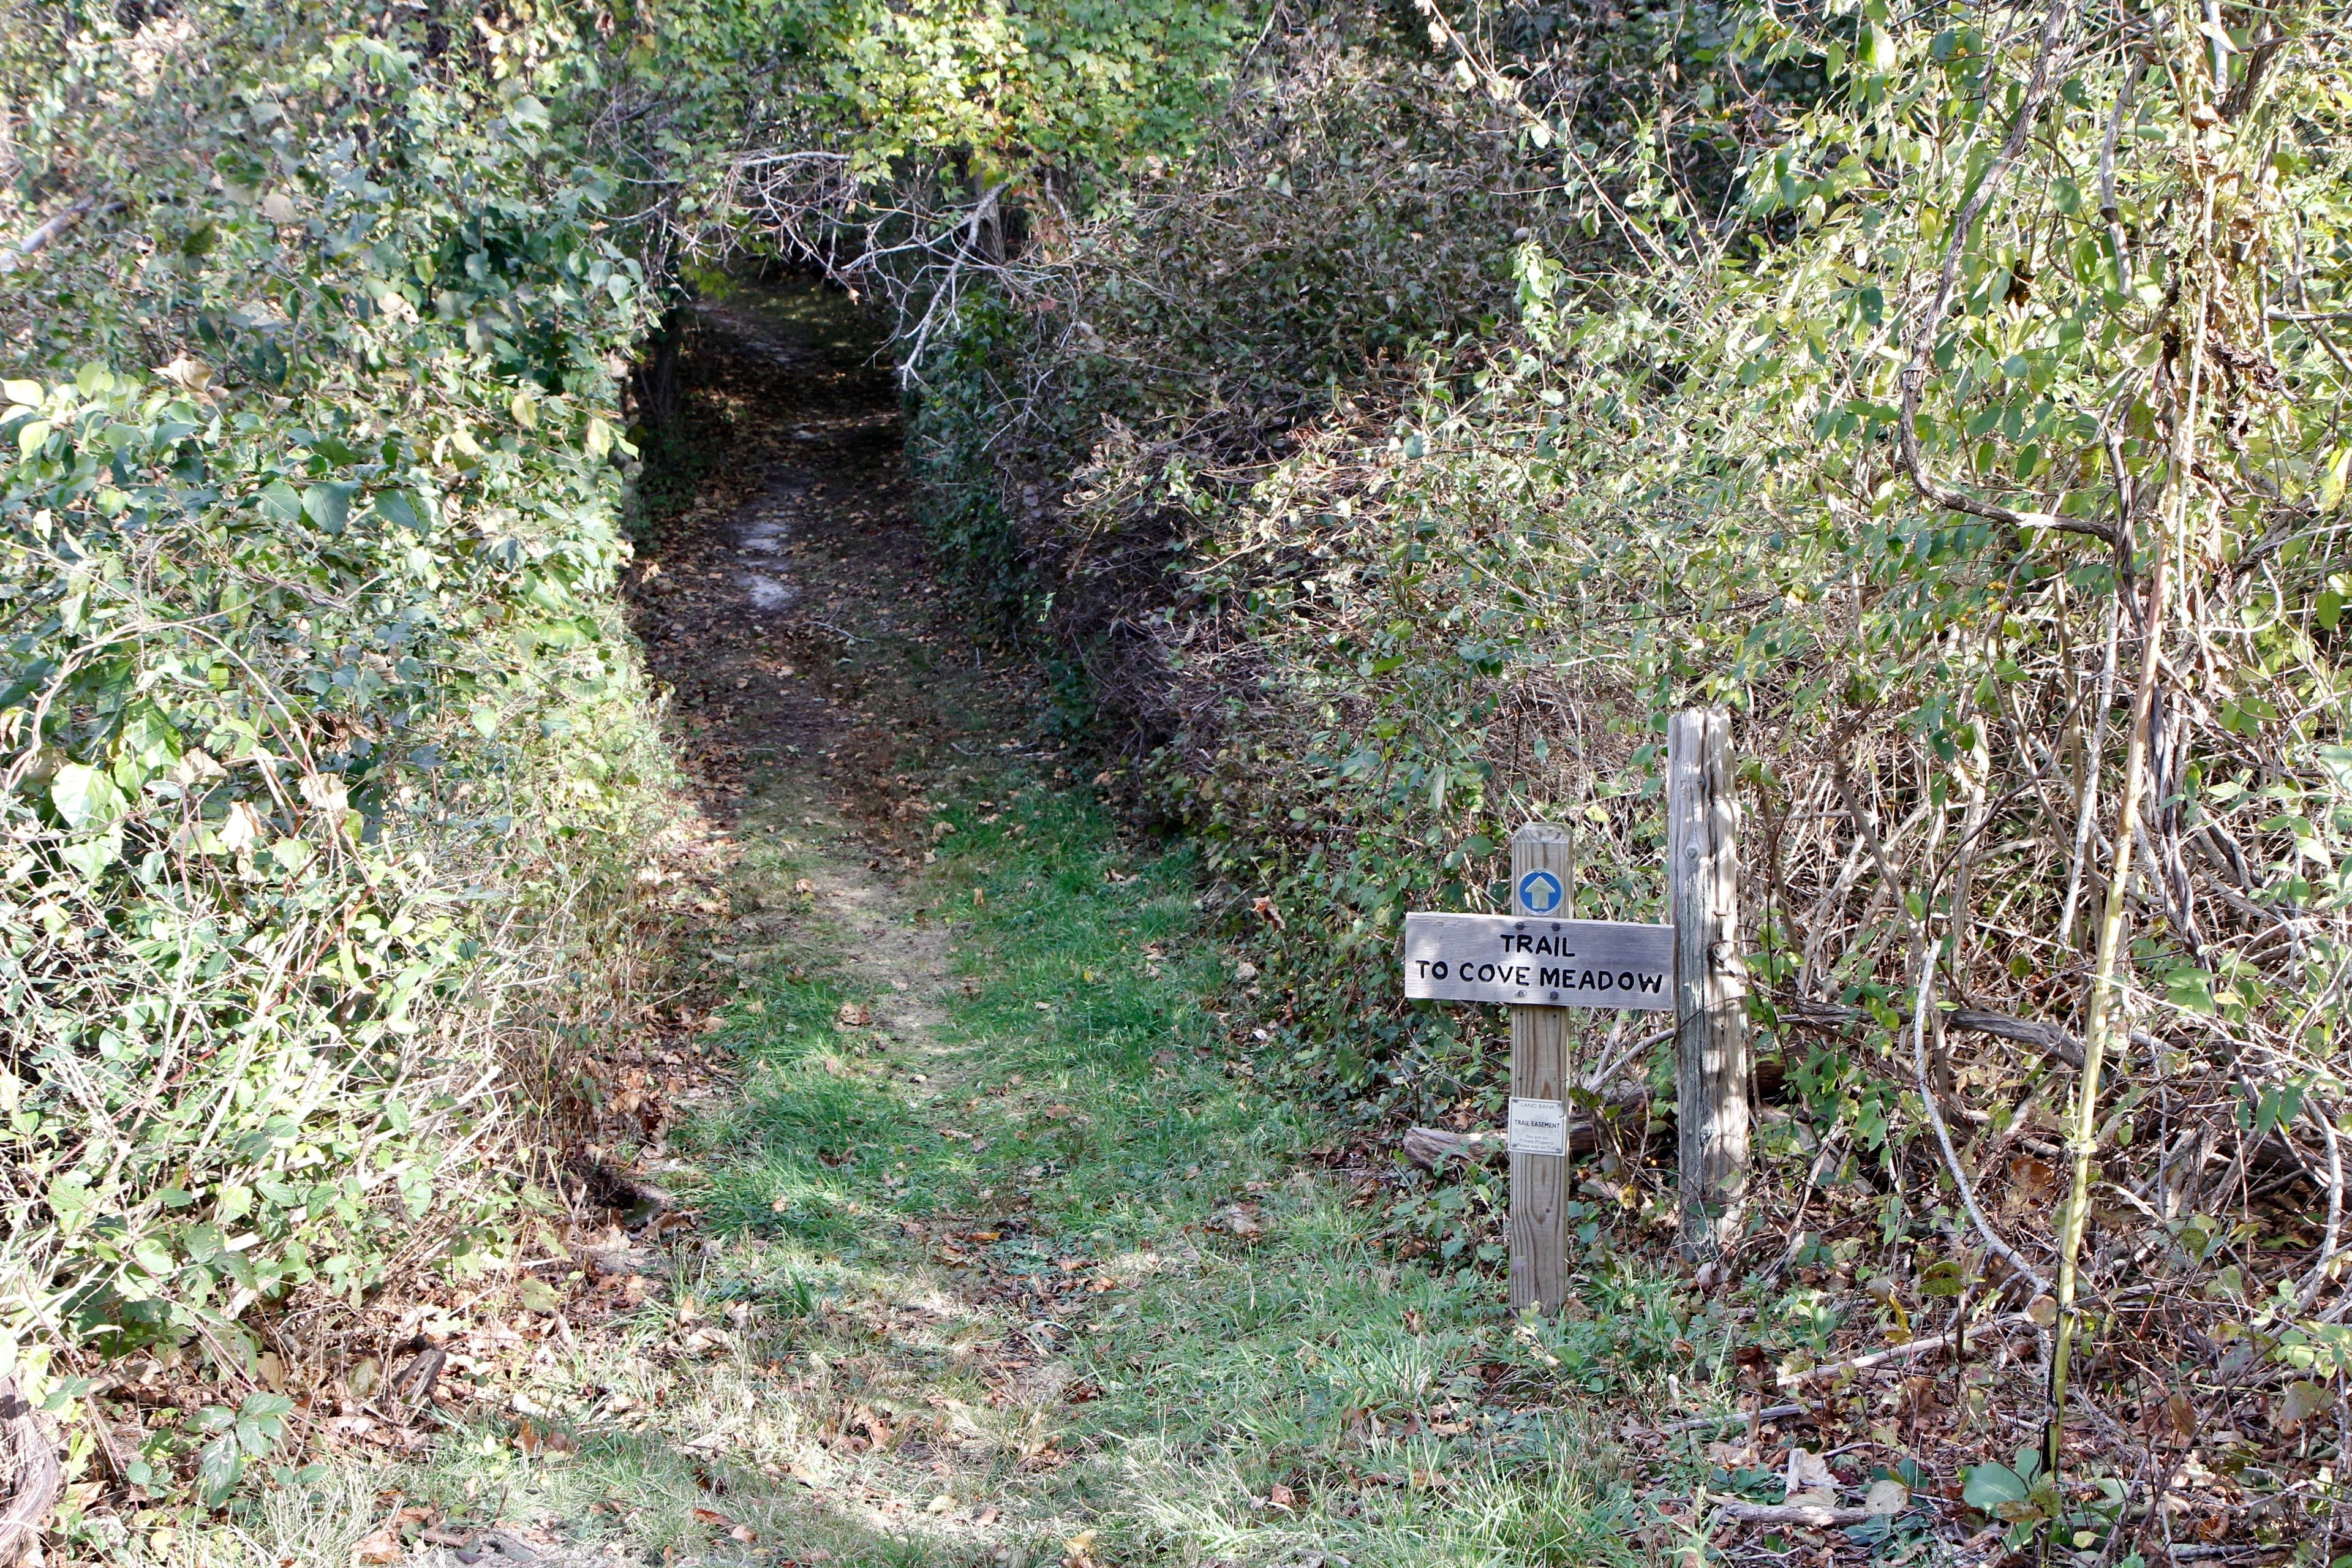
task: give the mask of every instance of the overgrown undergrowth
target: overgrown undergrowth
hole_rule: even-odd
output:
[[[52,1410],[74,1410],[122,1356],[153,1356],[197,1393],[143,1410],[143,1425],[72,1424],[64,1529],[94,1500],[221,1501],[249,1462],[282,1461],[342,1321],[377,1293],[424,1274],[467,1279],[501,1265],[537,1179],[568,1052],[633,1018],[655,952],[636,910],[636,867],[671,807],[650,697],[611,603],[623,479],[617,372],[644,325],[648,281],[607,230],[612,189],[549,108],[587,83],[576,20],[530,18],[453,57],[428,27],[363,6],[192,6],[130,26],[62,7],[8,10],[0,62],[9,130],[0,144],[0,229],[55,237],[7,275],[0,417],[0,1364]]]
[[[2079,1374],[2075,1426],[2016,1384],[2005,1434],[1953,1413],[1935,1425],[2011,1488],[2010,1531],[2154,1552],[2183,1515],[2326,1555],[2343,1521],[2327,1417],[2344,1390],[2343,1048],[2335,1019],[2347,949],[2347,714],[2342,661],[2347,142],[2329,13],[2000,9],[1973,15],[1686,7],[1642,27],[1531,5],[1287,16],[1189,158],[966,293],[967,334],[914,370],[939,378],[916,456],[942,468],[942,526],[1029,574],[1020,610],[1097,698],[1097,739],[1125,760],[1136,800],[1193,831],[1256,963],[1275,1074],[1366,1121],[1492,1125],[1505,1093],[1499,1020],[1402,1004],[1392,958],[1405,908],[1496,908],[1510,830],[1551,816],[1579,834],[1578,911],[1630,920],[1663,913],[1660,732],[1677,706],[1734,711],[1746,825],[1741,921],[1757,1046],[1783,1085],[1761,1111],[1758,1188],[1725,1272],[1760,1313],[1792,1277],[1853,1334],[1901,1336],[1956,1283],[1978,1311],[2034,1306]],[[1601,1018],[1577,1040],[1585,1089],[1671,1104],[1670,1061]],[[1670,1191],[1626,1146],[1598,1184],[1662,1214]],[[1474,1250],[1498,1222],[1471,1183],[1446,1245]],[[2194,1430],[2226,1431],[2209,1480],[2179,1479]],[[1759,1332],[1775,1358],[1824,1351]]]

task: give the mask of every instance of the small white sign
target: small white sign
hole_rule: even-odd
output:
[[[1507,1152],[1514,1154],[1564,1156],[1568,1153],[1567,1115],[1562,1100],[1513,1098],[1509,1101],[1507,1131]]]
[[[1404,995],[1410,999],[1670,1011],[1675,1006],[1672,979],[1673,929],[1670,925],[1544,919],[1524,916],[1408,912],[1404,933]]]

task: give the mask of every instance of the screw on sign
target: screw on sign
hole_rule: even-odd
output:
[[[1572,919],[1573,842],[1564,826],[1530,822],[1513,838],[1510,915],[1409,912],[1404,935],[1404,995],[1412,1000],[1499,1003],[1510,1008],[1512,1048],[1507,1145],[1510,1163],[1510,1300],[1515,1310],[1556,1310],[1565,1300],[1569,1138],[1567,1008],[1577,1007],[1676,1012],[1679,1101],[1699,1112],[1682,1118],[1684,1239],[1687,1251],[1713,1258],[1738,1226],[1747,1164],[1747,1047],[1736,944],[1736,812],[1727,763],[1727,717],[1704,711],[1677,715],[1669,733],[1670,883],[1680,926]]]

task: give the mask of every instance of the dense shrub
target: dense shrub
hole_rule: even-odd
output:
[[[646,316],[647,281],[606,226],[613,188],[548,107],[591,86],[573,20],[507,11],[429,26],[371,7],[196,5],[127,30],[107,11],[16,10],[0,48],[8,122],[0,230],[21,236],[55,213],[81,216],[16,270],[0,317],[9,366],[0,416],[0,1202],[5,1205],[0,1360],[23,1371],[158,1344],[248,1369],[289,1301],[359,1303],[382,1282],[426,1266],[461,1275],[498,1263],[527,1193],[510,1154],[514,1111],[544,1101],[564,1026],[593,1026],[602,981],[578,973],[626,891],[662,773],[643,681],[608,597],[619,563],[616,370]],[[243,1423],[158,1433],[131,1479],[169,1486],[178,1454],[204,1440],[199,1485],[216,1498],[268,1443],[284,1403],[257,1395]]]
[[[995,309],[1037,325],[988,370],[1039,438],[992,447],[999,512],[1017,533],[1041,634],[1096,672],[1108,730],[1151,799],[1202,837],[1251,935],[1274,1039],[1297,1082],[1374,1116],[1496,1116],[1500,1021],[1400,1003],[1392,954],[1406,907],[1496,907],[1508,832],[1534,816],[1580,830],[1580,911],[1662,919],[1658,752],[1666,714],[1694,701],[1734,710],[1748,825],[1743,921],[1758,1040],[1790,1086],[1762,1135],[1768,1179],[1745,1259],[1916,1282],[1936,1258],[2019,1292],[2100,1293],[2124,1334],[2242,1336],[2290,1368],[2342,1367],[2342,1333],[2312,1315],[2338,1287],[2345,1061],[2332,1005],[2351,948],[2352,763],[2339,639],[2352,216],[2336,20],[2316,9],[2228,15],[2223,27],[2023,8],[1897,19],[1875,4],[1804,20],[1685,10],[1650,90],[1554,91],[1561,74],[1433,20],[1432,39],[1307,27],[1154,203],[1068,237],[1066,272]],[[1826,1148],[1871,1209],[1832,1249],[1779,1238]],[[1360,125],[1366,80],[1397,82],[1392,114],[1415,132],[1313,142],[1297,127]],[[1622,1058],[1634,1034],[1600,1016],[1577,1025],[1585,1068]],[[1438,225],[1398,199],[1459,177],[1474,189]],[[1347,280],[1318,272],[1328,254],[1360,258]],[[2084,1056],[2116,1077],[2082,1093]]]

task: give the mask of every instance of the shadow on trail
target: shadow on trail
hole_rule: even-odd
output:
[[[904,463],[898,393],[870,330],[843,298],[814,283],[749,286],[699,306],[677,366],[677,415],[647,442],[646,532],[623,590],[656,679],[674,693],[670,724],[677,749],[715,821],[732,820],[749,796],[781,786],[826,799],[869,837],[883,858],[908,861],[915,841],[899,809],[914,782],[905,775],[937,752],[954,758],[998,752],[1011,732],[1025,732],[1025,669],[983,647],[961,624],[919,531]]]

